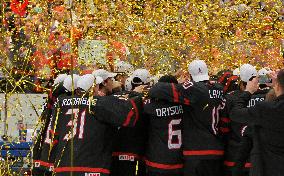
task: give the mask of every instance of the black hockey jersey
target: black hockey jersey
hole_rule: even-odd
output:
[[[68,93],[66,89],[64,88],[63,83],[60,83],[55,86],[53,90],[52,89],[48,95],[47,100],[47,101],[44,106],[43,111],[41,115],[41,120],[43,124],[35,142],[33,149],[33,164],[34,162],[33,169],[33,175],[38,175],[40,171],[48,171],[52,171],[53,167],[53,162],[51,158],[50,159],[50,154],[52,147],[53,140],[52,138],[53,134],[51,130],[51,125],[53,118],[52,114],[53,114],[54,109],[53,108],[55,102],[58,96],[63,95],[67,95]],[[37,169],[42,170],[38,171]]]
[[[247,124],[245,124],[229,120],[230,134],[229,132],[228,139],[226,152],[226,156],[225,163],[224,161],[225,166],[231,167],[235,166],[235,158],[242,144],[241,143],[242,137],[244,133],[247,128]],[[265,100],[265,97],[269,90],[268,87],[267,89],[259,90],[252,95],[250,100],[248,102],[247,107],[252,107],[261,102]],[[230,94],[226,96],[227,101],[225,110],[227,115],[227,117],[229,117],[229,113],[232,109],[232,105],[244,91],[236,91],[230,93]],[[250,168],[252,163],[248,162],[244,164],[245,168]],[[248,157],[247,160],[249,159]]]
[[[188,81],[183,84],[184,85],[180,85],[165,83],[158,83],[151,89],[149,94],[151,98],[156,98],[186,105],[184,109],[183,130],[183,145],[184,149],[183,154],[186,157],[202,159],[219,158],[224,155],[224,145],[222,140],[219,136],[219,111],[224,108],[223,95],[223,87],[219,84],[208,82],[199,82],[195,83]]]
[[[173,103],[169,103],[165,101],[153,100],[148,100],[144,107],[144,117],[149,119],[148,132],[148,141],[146,151],[145,160],[148,170],[154,172],[156,171],[160,173],[181,173],[183,168],[182,153],[182,120],[184,111],[182,105]]]
[[[58,119],[55,124],[54,129],[55,133],[58,133],[58,143],[55,147],[54,154],[56,157],[54,168],[55,175],[69,175],[72,171],[74,176],[78,175],[99,176],[108,175],[110,172],[110,168],[111,162],[113,137],[115,132],[114,127],[123,126],[133,126],[138,119],[140,114],[139,113],[142,106],[142,101],[140,97],[136,97],[127,101],[118,99],[118,98],[112,96],[98,97],[93,98],[85,97],[79,97],[63,96],[57,101],[58,115]]]
[[[113,154],[112,152],[113,157],[118,157],[119,160],[124,161],[135,161],[144,157],[146,143],[147,137],[147,125],[146,127],[147,122],[143,115],[138,121],[137,119],[135,126],[133,127],[119,127],[119,129],[116,135],[115,136],[113,148]],[[114,96],[119,97],[129,97],[134,96],[139,93],[128,91],[122,91],[124,92],[119,92],[114,95]],[[138,94],[141,95],[142,97],[142,94]]]
[[[251,94],[248,92],[243,92],[239,97],[239,99],[234,103],[233,108],[230,114],[233,121],[237,121],[242,123],[246,123],[250,126],[254,126],[259,128],[251,134],[253,135],[257,134],[257,136],[253,136],[253,148],[257,147],[258,153],[254,153],[251,155],[252,165],[253,166],[251,175],[256,175],[268,176],[277,175],[283,175],[284,173],[283,162],[284,164],[284,140],[283,136],[284,132],[284,122],[283,118],[284,114],[284,95],[281,95],[276,98],[276,100],[269,102],[261,102],[250,108],[245,108],[247,103],[251,99]]]

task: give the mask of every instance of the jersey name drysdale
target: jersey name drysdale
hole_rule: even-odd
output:
[[[175,106],[164,108],[156,109],[156,113],[157,117],[165,117],[181,114],[183,114],[183,109],[182,105],[178,105],[180,106]]]

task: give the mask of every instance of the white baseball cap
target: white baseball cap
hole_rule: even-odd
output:
[[[64,79],[63,84],[63,85],[65,88],[66,89],[71,92],[72,90],[72,79],[71,75],[69,75]],[[73,74],[74,89],[74,91],[77,87],[77,83],[80,77],[79,75]]]
[[[269,74],[271,71],[265,68],[263,68],[259,70],[258,73],[259,76],[263,76]]]
[[[146,84],[150,82],[151,75],[150,74],[148,70],[144,69],[138,69],[134,71],[132,75],[133,79],[137,77],[138,78],[142,81],[142,84]],[[133,80],[132,81],[133,83]]]
[[[95,77],[91,74],[86,74],[82,76],[78,79],[77,86],[77,87],[83,89],[84,91],[88,91],[93,85],[95,80]]]
[[[126,62],[122,61],[119,61],[119,62],[115,64],[114,71],[114,72],[119,73],[123,73],[130,74],[134,71],[134,67],[130,64]]]
[[[67,74],[60,74],[55,78],[53,86],[54,85],[59,84],[60,83],[64,81],[64,80],[67,76]]]
[[[104,81],[103,78],[102,78],[99,76],[97,76],[96,79],[96,84],[98,85],[102,83]]]
[[[240,68],[236,68],[235,70],[234,68],[233,75],[236,76],[240,76]]]
[[[202,81],[209,80],[208,69],[206,63],[202,60],[195,60],[191,62],[188,67],[188,70],[193,80],[193,81],[198,82]]]
[[[130,91],[132,90],[132,84],[131,83],[133,79],[132,77],[128,77],[125,81],[125,90]]]
[[[104,81],[108,79],[108,78],[112,78],[116,76],[118,74],[109,72],[108,71],[103,69],[99,69],[92,72],[94,73],[92,73],[95,77],[99,77],[98,76],[102,78],[103,80]]]
[[[252,77],[256,77],[257,75],[257,70],[251,65],[249,64],[245,64],[241,66],[240,69],[240,79],[245,82],[248,82]]]

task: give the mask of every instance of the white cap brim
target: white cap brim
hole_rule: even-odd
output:
[[[102,83],[104,81],[103,78],[102,78],[98,76],[96,78],[96,85],[98,85]]]
[[[118,74],[116,73],[109,73],[108,76],[108,78],[112,78],[116,76]]]
[[[209,80],[209,76],[207,75],[195,75],[197,76],[192,76],[193,81],[198,82]]]

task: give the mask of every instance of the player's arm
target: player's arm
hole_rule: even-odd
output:
[[[193,100],[194,102],[194,99],[192,95],[192,91],[193,87],[192,88],[193,83],[191,82],[187,82],[182,85],[181,84],[167,83],[161,82],[159,82],[153,86],[150,90],[149,92],[149,96],[154,99],[157,99],[167,101],[169,102],[182,104],[186,105],[190,105]]]
[[[233,103],[232,109],[230,112],[230,116],[232,120],[237,122],[244,123],[251,125],[258,125],[263,126],[270,125],[267,121],[269,117],[269,115],[263,115],[269,113],[271,110],[268,109],[269,106],[268,106],[267,102],[262,102],[252,107],[248,108],[247,107],[248,102],[251,98],[251,94],[248,92],[243,92]]]
[[[103,96],[105,97],[100,97],[98,98],[96,103],[91,110],[94,114],[97,119],[110,124],[117,126],[134,126],[139,118],[142,110],[142,99],[140,96],[136,96],[126,100],[124,99],[119,99],[118,97],[110,96]]]

